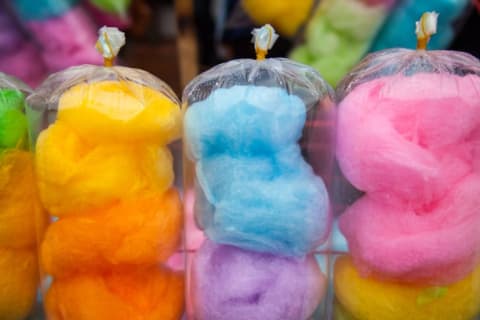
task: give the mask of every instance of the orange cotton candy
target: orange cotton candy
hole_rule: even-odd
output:
[[[153,265],[167,260],[175,251],[179,245],[183,220],[181,204],[177,191],[173,189],[164,194],[145,195],[140,197],[122,201],[111,206],[76,216],[65,217],[50,225],[45,235],[41,250],[41,259],[44,270],[55,277],[64,277],[75,272],[104,271],[120,265]]]
[[[36,168],[40,195],[44,206],[53,216],[62,216],[102,206],[139,193],[150,191],[163,192],[171,186],[174,177],[172,165],[172,157],[168,148],[155,145],[138,145],[134,143],[124,144],[105,144],[91,145],[76,134],[74,130],[58,121],[43,132],[39,136],[36,148]]]
[[[63,94],[59,101],[58,112],[58,119],[64,122],[73,128],[86,139],[100,143],[117,141],[124,142],[156,143],[165,145],[181,136],[181,113],[179,105],[168,98],[163,94],[148,87],[129,81],[102,81],[90,83],[81,83],[71,88]]]
[[[47,315],[50,320],[177,320],[181,318],[184,302],[184,284],[183,275],[157,267],[152,267],[147,269],[143,269],[115,271],[104,275],[92,274],[93,275],[84,274],[61,280],[55,280],[47,293],[45,302]]]
[[[36,184],[33,171],[33,158],[30,152],[19,150],[6,150],[0,153],[0,247],[19,248],[34,247],[36,244],[36,218],[44,218],[36,191]],[[40,225],[42,221],[37,221]]]
[[[0,249],[0,319],[5,320],[22,320],[26,318],[30,312],[35,301],[38,279],[37,258],[34,250],[18,250]]]

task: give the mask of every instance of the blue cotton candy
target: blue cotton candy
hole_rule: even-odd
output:
[[[79,0],[16,0],[11,2],[14,8],[21,19],[25,21],[38,20],[44,20],[54,18],[62,15],[69,10],[79,2]]]
[[[376,51],[389,48],[401,47],[415,49],[417,41],[415,31],[415,22],[419,20],[423,13],[429,11],[435,11],[439,13],[438,26],[438,34],[431,38],[428,48],[434,50],[447,48],[455,35],[453,29],[454,23],[470,1],[468,0],[405,0],[398,6],[390,16],[382,29],[375,39],[370,51]]]
[[[306,117],[306,110],[305,105],[301,99],[293,95],[289,95],[287,91],[281,88],[254,86],[242,86],[238,85],[228,88],[216,89],[207,99],[194,103],[188,108],[184,119],[186,142],[192,156],[197,159],[220,153],[230,153],[250,155],[271,153],[297,142],[301,136]]]
[[[311,167],[302,159],[298,149],[289,149],[298,151],[297,155],[291,152],[280,153],[283,159],[277,153],[275,157],[233,157],[224,155],[199,161],[196,170],[200,194],[197,198],[196,210],[197,222],[205,231],[209,238],[218,243],[228,244],[255,251],[300,256],[312,251],[324,240],[329,231],[329,218],[328,195],[323,181],[313,174]],[[297,159],[294,167],[291,159]]]

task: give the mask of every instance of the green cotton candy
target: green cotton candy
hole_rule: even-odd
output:
[[[328,0],[321,3],[317,12],[307,27],[305,44],[295,49],[289,56],[294,60],[310,65],[318,70],[329,83],[335,86],[343,77],[367,52],[371,42],[386,16],[387,9],[384,5],[368,6],[357,0]]]
[[[23,113],[24,105],[24,95],[21,91],[13,89],[0,89],[0,149],[11,148],[22,148],[26,147],[27,137],[27,120],[25,114]]]
[[[91,3],[100,9],[109,13],[121,15],[125,15],[131,3],[131,0],[90,0]]]

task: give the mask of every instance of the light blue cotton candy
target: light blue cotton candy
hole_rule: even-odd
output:
[[[417,43],[415,31],[415,22],[419,20],[423,13],[427,11],[435,11],[439,13],[437,34],[431,38],[428,48],[434,50],[447,48],[455,35],[453,28],[454,23],[470,1],[468,0],[405,0],[397,7],[387,20],[386,23],[374,41],[370,51],[376,51],[388,48],[402,47],[415,49]]]
[[[45,20],[57,17],[62,15],[69,10],[79,2],[79,0],[15,0],[11,1],[12,5],[16,12],[22,20],[26,21],[37,20]]]
[[[330,218],[327,192],[323,181],[313,173],[311,167],[305,162],[296,147],[289,150],[297,150],[298,154],[287,152],[277,154],[273,157],[233,157],[224,155],[199,161],[197,165],[197,183],[200,190],[195,208],[197,221],[210,239],[218,243],[227,244],[259,252],[266,252],[283,255],[300,256],[312,251],[325,239],[329,231]]]
[[[202,158],[221,153],[240,154],[248,155],[265,154],[277,151],[296,142],[300,139],[306,118],[306,107],[302,100],[296,96],[288,94],[285,89],[268,87],[236,85],[232,87],[217,89],[206,99],[192,104],[186,112],[184,121],[185,129],[185,137],[189,153],[196,159]]]

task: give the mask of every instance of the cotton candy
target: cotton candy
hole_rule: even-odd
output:
[[[75,131],[87,140],[99,143],[117,141],[121,142],[166,144],[179,138],[181,134],[181,112],[179,106],[163,94],[148,87],[129,81],[100,81],[102,82],[82,83],[74,86],[63,93],[59,101],[58,120],[63,122],[75,129]]]
[[[196,159],[220,153],[239,153],[249,155],[269,153],[290,145],[300,139],[306,117],[306,108],[301,99],[281,88],[274,88],[258,86],[248,86],[236,85],[229,88],[223,88],[215,90],[205,100],[194,103],[187,109],[184,121],[187,146],[191,155]]]
[[[415,23],[421,16],[424,12],[433,11],[439,13],[438,26],[439,33],[431,38],[428,45],[430,49],[438,49],[447,48],[454,37],[457,20],[468,5],[469,0],[434,0],[426,1],[407,0],[403,1],[399,1],[399,6],[394,10],[377,36],[371,47],[370,51],[376,51],[384,49],[400,47],[405,48],[414,48],[417,42],[414,30]]]
[[[383,203],[367,195],[352,205],[340,218],[340,227],[348,241],[350,250],[356,264],[363,274],[375,273],[403,281],[441,284],[454,282],[466,276],[480,260],[480,216],[477,211],[480,206],[480,174],[471,174],[459,182],[444,198],[422,210],[415,210],[407,205],[400,206],[393,203]]]
[[[335,264],[335,274],[334,285],[337,298],[344,307],[359,320],[381,319],[386,320],[398,320],[413,319],[417,320],[446,319],[468,320],[473,319],[480,310],[480,268],[478,267],[470,274],[460,281],[448,286],[436,286],[404,284],[393,282],[381,281],[374,278],[361,278],[349,257],[340,257]]]
[[[359,320],[356,318],[338,302],[339,301],[335,299],[334,301],[333,310],[333,320]]]
[[[278,1],[274,0],[261,1],[249,0],[242,0],[242,6],[243,8],[256,24],[261,25],[269,23],[273,25],[280,33],[289,37],[294,36],[297,31],[307,19],[312,8],[314,1],[310,0],[297,1],[289,0]]]
[[[159,194],[147,195],[130,199],[126,199],[108,207],[97,210],[89,211],[81,215],[63,218],[52,224],[46,233],[41,248],[41,258],[44,270],[53,276],[60,277],[76,272],[97,271],[103,271],[119,265],[153,265],[167,260],[177,249],[180,243],[182,223],[182,212],[181,203],[177,192],[172,189],[163,195]]]
[[[47,0],[16,0],[11,3],[22,20],[43,20],[52,18],[58,16],[62,15],[74,6],[80,0],[59,0],[55,1]]]
[[[121,320],[176,320],[181,318],[184,302],[184,284],[183,277],[180,273],[176,273],[157,267],[151,267],[142,269],[112,271],[105,274],[81,274],[65,279],[54,281],[45,298],[46,311],[50,319],[87,320],[106,320],[110,319]]]
[[[27,318],[35,302],[39,272],[38,274],[36,253],[32,250],[12,250],[1,248],[0,253],[0,318],[3,320],[22,320]]]
[[[12,16],[6,12],[5,7],[2,2],[0,5],[0,49],[1,47],[0,56],[1,56],[7,53],[11,53],[19,49],[23,40],[23,36],[17,29],[17,27]]]
[[[233,158],[225,155],[197,162],[197,178],[204,194],[211,207],[204,204],[197,205],[197,221],[211,239],[220,243],[229,244],[256,251],[274,253],[284,255],[303,255],[313,250],[325,239],[329,229],[328,195],[323,181],[314,175],[309,165],[304,162],[298,148],[296,152],[285,152],[282,159],[262,157],[244,158]],[[290,161],[289,157],[298,159],[293,162],[298,168],[282,163]],[[203,201],[200,197],[197,201]]]
[[[195,255],[191,272],[192,281],[190,291],[196,312],[195,319],[202,320],[217,320],[221,319],[238,320],[303,320],[311,316],[324,295],[326,287],[325,278],[312,256],[296,259],[252,252],[236,248],[231,246],[217,245],[207,240],[200,250]]]
[[[92,4],[101,9],[105,11],[113,14],[122,15],[126,15],[127,12],[131,3],[131,0],[89,0]]]
[[[47,75],[47,70],[45,65],[41,59],[41,56],[38,48],[34,44],[27,40],[23,40],[19,48],[14,51],[8,53],[1,56],[0,63],[0,70],[5,73],[21,79],[30,86],[35,87],[41,83]]]
[[[352,184],[360,190],[385,196],[395,195],[415,205],[420,206],[440,199],[454,184],[472,170],[472,160],[471,150],[475,140],[471,135],[480,124],[480,78],[474,75],[460,76],[441,74],[420,74],[410,76],[400,76],[386,77],[361,84],[349,93],[339,106],[337,156],[343,173]]]
[[[296,48],[290,55],[291,59],[310,65],[319,71],[330,84],[336,85],[341,79],[363,56],[368,50],[370,43],[386,17],[392,2],[368,3],[358,0],[324,0],[320,4],[318,9],[307,26],[305,36],[306,40],[305,44]]]
[[[87,64],[95,64],[100,65],[102,62],[102,58],[95,48],[96,37],[97,35],[95,27],[86,14],[80,6],[76,6],[71,9],[57,16],[44,20],[31,20],[25,21],[28,29],[40,43],[42,48],[42,61],[50,71],[58,71],[74,65]],[[34,8],[39,7],[39,4],[34,4]]]
[[[0,151],[0,247],[19,248],[32,248],[36,246],[37,233],[37,227],[41,228],[44,223],[45,217],[41,209],[36,188],[36,183],[33,170],[33,157],[29,152],[18,150],[11,150],[7,151]]]
[[[172,156],[167,148],[155,145],[129,144],[111,144],[91,145],[86,142],[71,129],[65,125],[60,120],[41,133],[38,139],[36,147],[36,167],[40,195],[44,206],[53,216],[63,216],[103,206],[123,198],[149,191],[160,192],[166,191],[171,185],[173,181]]]
[[[3,148],[21,148],[26,146],[27,142],[27,121],[23,112],[24,104],[24,95],[21,91],[14,89],[0,89],[0,150]]]

